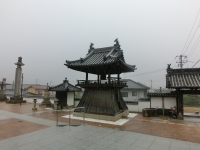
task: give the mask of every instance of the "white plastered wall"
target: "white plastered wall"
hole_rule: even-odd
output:
[[[138,106],[139,107],[138,110],[140,112],[142,112],[142,109],[146,108],[150,108],[150,101],[146,101],[148,102],[144,101],[144,102],[139,101]]]
[[[150,108],[150,101],[140,101],[139,100],[138,105],[133,105],[127,104],[127,106],[130,112],[142,112],[142,109],[145,108]]]
[[[164,105],[165,109],[170,109],[171,107],[175,107],[176,105],[176,98],[174,97],[165,97],[164,100]]]
[[[133,105],[127,104],[128,110],[131,112],[139,112],[139,108],[138,105]]]
[[[67,102],[68,106],[70,106],[74,105],[74,92],[68,92],[67,95]]]
[[[161,110],[162,106],[162,97],[151,97],[151,108],[160,108]]]

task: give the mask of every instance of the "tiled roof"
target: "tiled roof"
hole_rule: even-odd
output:
[[[121,72],[132,72],[136,69],[134,65],[130,65],[125,63],[123,52],[120,48],[120,45],[114,45],[116,46],[106,47],[104,48],[90,49],[88,54],[87,54],[85,58],[80,58],[79,60],[71,61],[67,61],[66,59],[66,63],[65,65],[72,69],[84,72],[92,73],[97,74],[97,73],[99,70],[99,72],[103,71],[108,70],[108,68],[114,68],[110,70],[112,74],[113,73],[116,73],[116,69],[115,66],[119,64],[121,65]],[[105,68],[107,67],[105,66],[109,66],[109,67]],[[97,70],[97,66],[98,67],[98,71]],[[100,67],[101,65],[102,67],[102,68]],[[104,70],[102,69],[103,67],[104,69]],[[112,64],[112,67],[110,67],[111,66]]]
[[[67,81],[69,80],[64,80],[63,83],[62,83],[58,85],[53,87],[49,87],[49,90],[52,91],[74,91],[78,92],[81,91],[81,88],[79,88],[75,86],[74,86]]]
[[[176,97],[177,96],[176,93],[147,93],[147,96],[152,97]]]
[[[169,88],[200,88],[200,68],[195,68],[179,69],[175,69],[169,68],[167,69],[166,82],[166,87]]]
[[[150,89],[150,88],[145,85],[142,84],[138,82],[136,82],[130,79],[122,79],[119,81],[125,81],[126,82],[128,87],[122,88],[125,89],[147,89],[145,90]]]

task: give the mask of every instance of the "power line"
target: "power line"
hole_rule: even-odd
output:
[[[195,43],[192,48],[188,55],[189,56],[192,51],[196,45],[196,44],[198,41],[200,37],[200,35],[199,35],[196,41],[195,42]]]
[[[200,60],[200,58],[193,66],[192,69]]]
[[[200,40],[192,52],[188,59],[189,61],[189,59],[192,55],[196,49],[200,42]]]
[[[187,47],[187,48],[183,54],[185,54],[187,51],[195,35],[199,26],[197,26],[195,31],[190,41],[188,46]],[[199,23],[200,25],[200,20]]]
[[[145,75],[159,72],[163,71],[167,68],[161,68],[163,69],[152,70],[154,71],[145,72],[138,74],[129,76],[127,77],[138,76]]]
[[[196,17],[191,30],[186,42],[182,51],[181,53],[182,55],[185,48],[191,34],[197,19],[200,11],[200,8],[199,10]]]

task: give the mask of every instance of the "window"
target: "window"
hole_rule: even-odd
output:
[[[42,95],[42,91],[40,89],[38,92],[38,95]]]
[[[144,96],[147,97],[147,91],[145,89],[144,93]]]
[[[132,91],[132,96],[137,96],[137,91]]]
[[[128,92],[121,92],[122,97],[128,97]]]

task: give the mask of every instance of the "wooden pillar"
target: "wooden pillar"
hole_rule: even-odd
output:
[[[119,83],[120,79],[120,74],[118,72],[117,77],[117,81],[118,85],[120,82]]]
[[[99,73],[97,76],[97,83],[99,86]]]
[[[110,84],[110,72],[108,75],[108,84]]]
[[[150,98],[150,109],[151,107],[151,96]]]
[[[164,97],[162,97],[162,105],[163,117],[165,115],[164,110]]]
[[[178,101],[177,112],[178,113],[177,116],[178,114],[177,119],[179,119],[183,120],[183,94],[179,89],[178,91],[178,95],[177,93],[178,97]]]
[[[86,83],[88,83],[88,72],[86,72]]]

